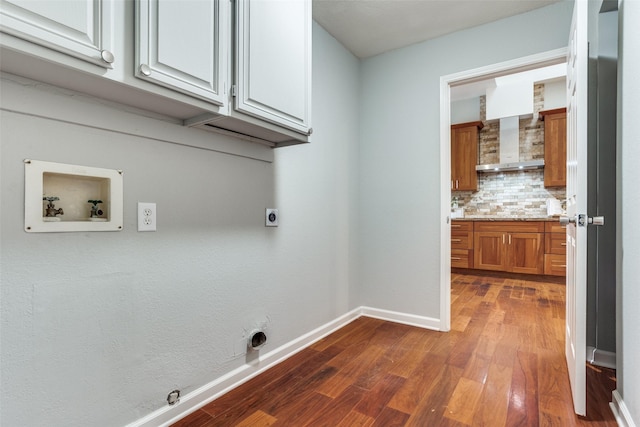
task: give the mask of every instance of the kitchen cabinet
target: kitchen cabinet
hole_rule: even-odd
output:
[[[551,187],[566,186],[566,108],[548,110],[539,112],[539,118],[544,121],[544,155],[545,159],[544,178],[544,187]]]
[[[473,268],[473,222],[469,221],[452,221],[451,226],[451,266],[457,268]]]
[[[136,5],[136,58],[135,73],[136,77],[197,97],[221,106],[226,104],[228,95],[226,90],[227,78],[229,36],[228,31],[228,2],[222,0],[177,2],[173,0],[137,0]]]
[[[64,2],[21,0],[0,0],[0,32],[17,37],[21,40],[78,58],[84,61],[107,68],[111,68],[111,64],[117,59],[112,49],[114,26],[113,8],[115,3],[111,0],[83,0]]]
[[[544,274],[559,276],[566,276],[566,225],[563,225],[558,222],[554,222],[552,223],[545,223],[545,244],[544,267]]]
[[[474,224],[474,268],[480,269],[530,274],[543,274],[544,268],[544,223],[536,221],[526,221],[522,222],[514,221],[479,221]]]
[[[481,121],[472,122],[457,124],[451,126],[451,189],[455,191],[469,190],[472,191],[477,191],[477,177],[476,166],[478,162],[478,155],[479,131],[484,126]]]

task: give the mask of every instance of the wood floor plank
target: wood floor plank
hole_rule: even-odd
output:
[[[359,318],[281,363],[201,408],[173,425],[181,427],[274,426],[344,427],[363,426],[471,427],[534,426],[590,426],[615,427],[616,422],[608,406],[615,383],[615,370],[587,366],[587,417],[575,417],[564,356],[564,284],[555,278],[483,272],[467,274],[452,273],[452,331],[445,333],[364,317]]]
[[[405,425],[410,415],[387,407],[385,407],[378,416],[375,420],[371,427],[401,427]]]
[[[372,418],[357,411],[353,410],[338,424],[337,423],[336,427],[368,427],[373,425],[376,420]]]
[[[472,425],[475,427],[483,427],[502,426],[506,425],[507,413],[509,402],[512,377],[512,368],[501,365],[493,362],[490,366],[486,381],[481,395],[477,413],[474,417]]]
[[[479,382],[462,377],[457,384],[449,401],[447,409],[444,413],[444,417],[455,420],[470,426],[473,421],[483,388],[483,384]]]
[[[442,367],[445,366],[445,357],[440,355],[427,354],[408,377],[402,387],[396,392],[391,400],[388,404],[389,407],[408,414],[414,413],[424,396],[429,394],[437,387],[440,382],[435,380],[442,374]]]
[[[356,410],[375,419],[381,412],[385,408],[387,404],[395,394],[402,386],[406,380],[405,378],[396,376],[391,374],[388,374],[374,385],[370,390],[356,406]]]
[[[314,416],[310,417],[308,421],[301,425],[305,426],[320,427],[333,427],[339,424],[355,407],[363,398],[368,391],[362,388],[352,385],[344,390],[341,394],[331,401],[330,407],[321,411]]]
[[[518,351],[514,366],[511,385],[510,400],[507,416],[507,425],[512,426],[520,425],[525,426],[534,426],[539,424],[538,394],[537,385],[537,358],[535,354],[526,352]]]
[[[310,418],[329,409],[331,406],[333,399],[311,390],[298,394],[299,399],[289,399],[283,402],[276,408],[270,404],[268,408],[274,408],[272,415],[278,420],[272,425],[280,427],[295,425],[302,425]]]
[[[268,427],[274,425],[277,421],[277,419],[261,411],[256,411],[248,417],[241,421],[236,425],[239,427]]]

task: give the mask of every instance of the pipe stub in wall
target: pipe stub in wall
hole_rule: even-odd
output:
[[[267,341],[267,337],[264,331],[260,330],[253,330],[249,335],[248,341],[248,345],[249,349],[254,350],[258,350],[265,345]]]

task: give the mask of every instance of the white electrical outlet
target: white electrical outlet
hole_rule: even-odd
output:
[[[156,203],[148,203],[138,202],[138,231],[156,231]]]
[[[276,227],[278,226],[279,218],[279,213],[277,209],[267,208],[265,211],[265,226],[270,227]]]

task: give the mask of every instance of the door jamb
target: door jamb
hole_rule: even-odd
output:
[[[441,279],[440,294],[440,331],[447,331],[451,330],[451,256],[450,233],[450,202],[451,198],[450,177],[451,173],[450,148],[450,87],[529,70],[566,62],[568,49],[566,47],[490,65],[443,76],[440,79],[440,159],[441,181],[441,226],[440,230],[441,250],[440,275]]]

